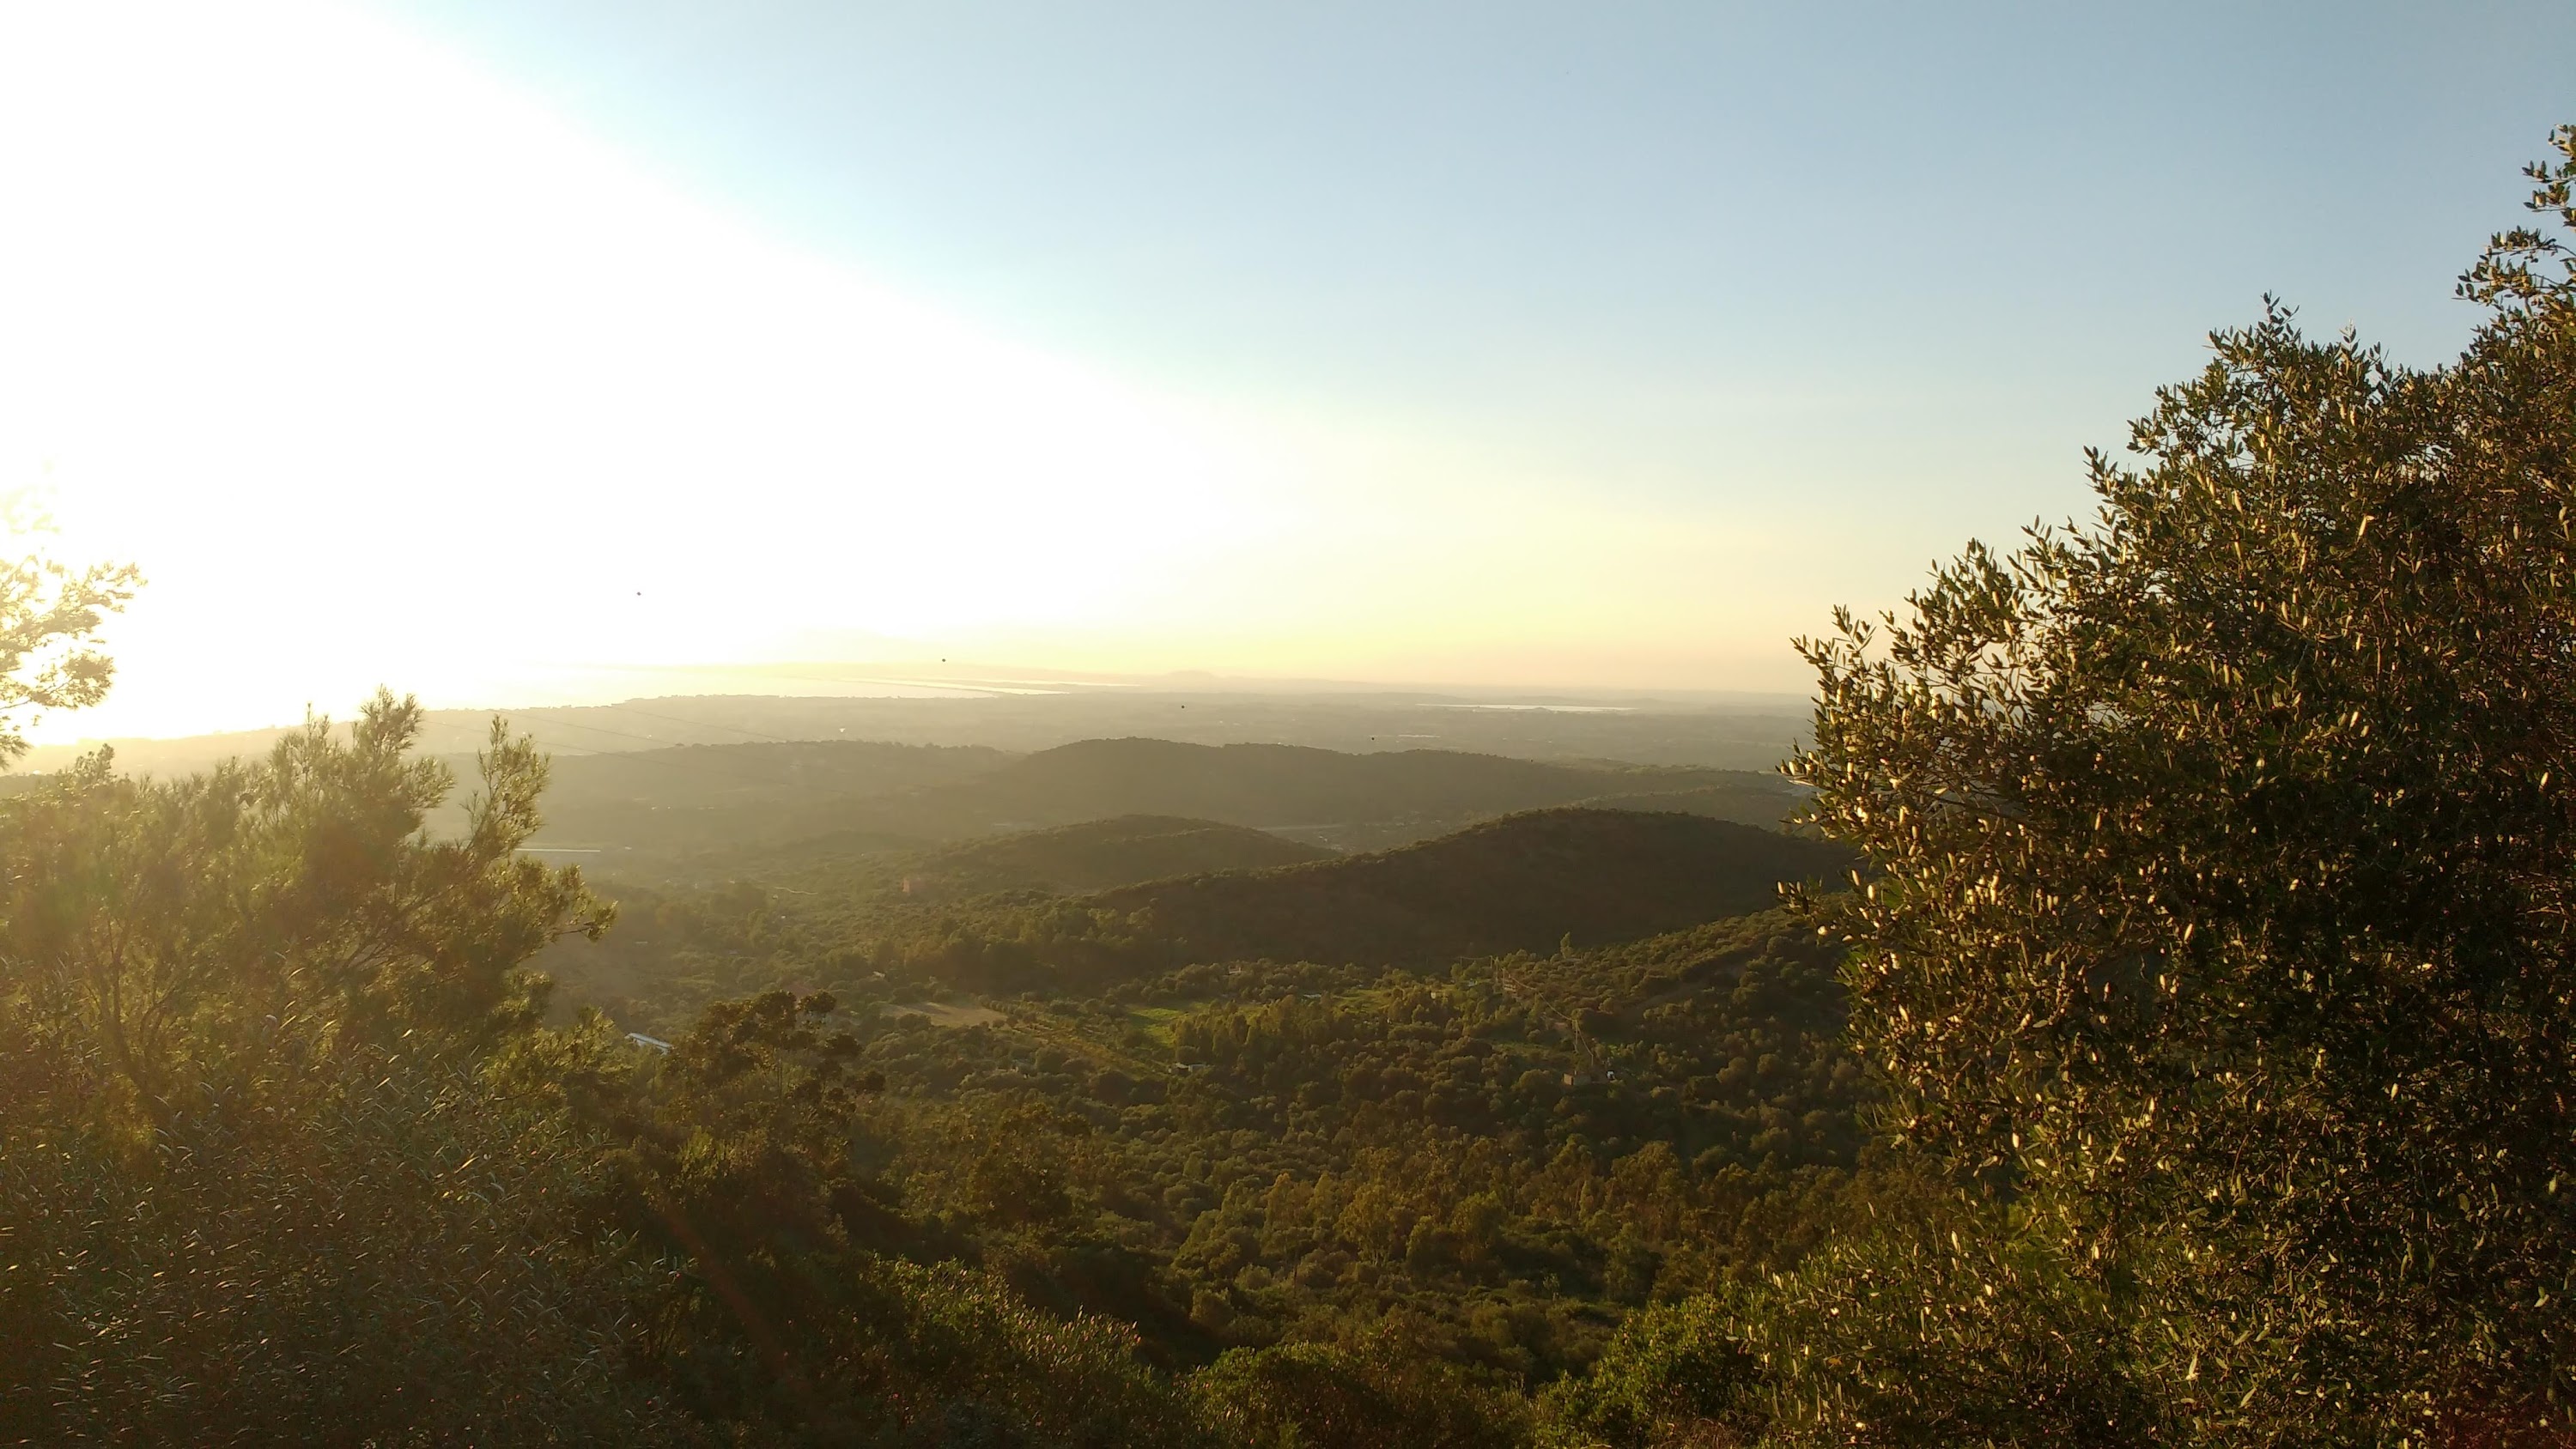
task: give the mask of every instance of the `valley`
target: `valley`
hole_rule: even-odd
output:
[[[1494,1386],[1581,1372],[1635,1306],[1748,1281],[1789,1263],[1863,1201],[1868,1077],[1843,1046],[1837,948],[1780,906],[1783,888],[1847,884],[1854,857],[1784,828],[1799,795],[1776,777],[1698,768],[1128,739],[1077,742],[1028,755],[868,743],[714,746],[559,760],[544,841],[595,841],[582,863],[620,910],[603,939],[559,942],[534,963],[555,980],[555,1019],[709,1049],[711,1031],[789,1072],[799,1053],[760,1047],[802,1019],[851,1043],[827,1073],[852,1089],[843,1217],[876,1252],[981,1264],[1046,1311],[1133,1323],[1149,1361],[1182,1372],[1222,1355],[1401,1332],[1414,1386],[1506,1441],[1521,1410]]]

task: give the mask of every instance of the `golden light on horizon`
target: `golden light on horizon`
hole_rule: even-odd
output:
[[[1785,540],[1549,496],[1516,462],[1176,398],[994,334],[724,216],[452,55],[374,16],[320,3],[241,6],[22,7],[0,20],[0,184],[44,225],[0,230],[0,482],[48,488],[75,553],[139,562],[151,585],[111,638],[123,669],[107,707],[42,727],[43,738],[273,724],[308,703],[344,711],[381,681],[443,703],[508,704],[611,668],[975,652],[991,660],[1117,671],[1208,667],[1371,677],[1714,683],[1707,633],[1725,609],[1767,648],[1729,662],[1779,687],[1791,618],[1711,570],[1786,556]]]

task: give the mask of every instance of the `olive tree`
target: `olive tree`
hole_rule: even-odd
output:
[[[2222,1440],[2400,1442],[2471,1411],[2528,1426],[2563,1424],[2576,1370],[2576,553],[2576,126],[2534,176],[2536,225],[2498,236],[2459,287],[2484,313],[2467,351],[2445,367],[2409,369],[2350,336],[2311,339],[2277,303],[2254,326],[2214,336],[2214,359],[2133,427],[2131,460],[2091,457],[2097,515],[1996,550],[1973,544],[1896,611],[1800,643],[1821,681],[1813,746],[1792,762],[1825,833],[1861,848],[1869,864],[1849,918],[1856,1031],[1899,1095],[1894,1128],[2090,1284],[2132,1375],[2198,1433]]]

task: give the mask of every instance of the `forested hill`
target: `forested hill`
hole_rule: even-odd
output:
[[[563,983],[562,1005],[597,1004],[643,1029],[675,1028],[705,1000],[780,984],[878,992],[1085,990],[1198,962],[1248,960],[1436,968],[1467,956],[1613,944],[1771,908],[1783,883],[1842,880],[1853,858],[1828,843],[1695,815],[1567,808],[1504,816],[1428,842],[1367,854],[1247,869],[1306,849],[1264,833],[1202,821],[1132,817],[818,864],[765,885],[743,880],[716,889],[613,885],[624,914],[605,940],[561,942],[540,963]]]
[[[1202,745],[1134,738],[1084,741],[1020,757],[980,748],[941,748],[856,741],[709,745],[559,760],[546,808],[545,847],[599,851],[608,873],[704,879],[767,878],[824,860],[1129,815],[1189,818],[1266,830],[1334,850],[1363,850],[1420,840],[1505,813],[1613,798],[1629,807],[1687,811],[1775,826],[1799,802],[1800,792],[1776,776],[1698,768],[1543,762],[1437,750],[1351,754],[1309,747],[1263,744]]]
[[[667,810],[721,806],[776,806],[828,798],[860,798],[949,783],[998,770],[1020,757],[999,750],[972,746],[938,746],[852,740],[680,746],[666,749],[552,757],[547,802],[551,816],[613,802],[642,802]]]
[[[1125,918],[1176,962],[1247,959],[1431,966],[1468,956],[1552,949],[1568,938],[1585,947],[1625,941],[1770,908],[1783,884],[1842,876],[1853,858],[1839,847],[1722,820],[1681,814],[1570,808],[1517,814],[1419,845],[1310,865],[1146,883],[1098,894],[1089,904]]]
[[[1436,750],[1351,754],[1308,747],[1266,744],[1197,745],[1157,739],[1128,738],[1083,741],[1033,755],[986,775],[936,793],[942,804],[1037,824],[1064,823],[1122,813],[1177,815],[1270,829],[1404,819],[1443,819],[1467,812],[1503,813],[1566,804],[1599,796],[1757,782],[1785,806],[1786,790],[1766,776],[1731,782],[1728,771],[1620,766],[1596,768]],[[1767,819],[1776,821],[1783,806],[1773,805]]]

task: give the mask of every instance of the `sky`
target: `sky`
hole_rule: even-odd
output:
[[[867,661],[1154,675],[1171,670],[1495,687],[1803,691],[1791,636],[1826,628],[1835,604],[1887,608],[1963,542],[2086,511],[2081,461],[2275,292],[2320,331],[2351,324],[2407,362],[2442,361],[2475,322],[2449,284],[2525,194],[2518,169],[2576,109],[2576,7],[2552,4],[2011,6],[878,4],[601,0],[253,0],[218,6],[0,0],[0,484],[49,498],[63,556],[133,560],[151,583],[109,637],[122,674],[107,706],[38,724],[38,739],[252,727],[350,707],[381,682],[439,705],[506,706],[629,696],[721,665],[822,682]]]

